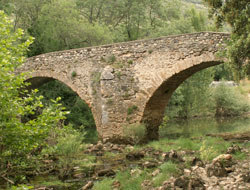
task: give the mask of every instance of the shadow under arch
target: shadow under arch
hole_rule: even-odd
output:
[[[71,112],[68,116],[67,114],[66,124],[70,123],[75,126],[73,127],[83,131],[82,125],[86,127],[88,132],[87,132],[85,140],[92,143],[92,140],[97,138],[96,131],[96,120],[91,107],[85,99],[79,95],[79,94],[75,86],[69,82],[69,84],[66,83],[53,77],[39,76],[34,76],[36,77],[31,77],[26,80],[30,85],[26,88],[29,90],[34,89],[39,89],[38,95],[39,94],[44,96],[44,101],[51,102],[48,100],[57,98],[59,95],[62,99],[61,102],[66,109]]]
[[[165,109],[173,93],[181,84],[183,82],[191,76],[197,72],[212,66],[218,65],[223,63],[223,61],[205,61],[207,62],[202,62],[191,67],[184,69],[179,72],[174,74],[162,82],[159,87],[155,90],[151,97],[148,100],[145,106],[145,107],[142,118],[141,117],[141,122],[145,124],[147,129],[146,139],[149,140],[157,140],[159,137],[158,131],[164,115]]]

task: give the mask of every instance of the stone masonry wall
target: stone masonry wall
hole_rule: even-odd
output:
[[[221,33],[202,32],[200,33],[186,34],[159,38],[100,46],[49,53],[29,58],[20,71],[32,71],[32,77],[30,81],[38,84],[43,83],[44,79],[51,78],[59,80],[67,85],[81,97],[90,107],[94,116],[99,136],[104,139],[110,138],[115,139],[119,139],[123,134],[123,128],[133,123],[140,122],[144,122],[148,128],[148,138],[157,138],[157,128],[160,123],[164,109],[174,90],[187,78],[196,72],[208,67],[221,63],[223,60],[216,58],[215,53],[219,50],[223,48],[223,40],[228,38],[229,34]]]

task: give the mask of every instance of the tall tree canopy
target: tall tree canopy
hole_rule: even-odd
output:
[[[226,55],[231,66],[235,72],[235,80],[239,80],[247,75],[250,76],[250,1],[248,0],[203,0],[208,3],[211,7],[210,12],[216,19],[217,28],[218,27],[222,26],[223,23],[226,22],[232,27],[232,32],[231,37],[226,53]]]

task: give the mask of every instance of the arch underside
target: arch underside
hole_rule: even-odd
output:
[[[89,102],[88,102],[81,96],[80,95],[77,90],[80,90],[76,87],[72,85],[74,84],[70,83],[68,83],[68,84],[61,80],[50,76],[39,76],[38,74],[34,74],[33,77],[28,78],[25,82],[28,82],[29,84],[26,88],[29,90],[36,89],[40,87],[46,83],[57,80],[68,87],[80,97],[88,106],[91,110],[92,114],[93,115],[95,124],[98,130],[98,125],[96,115],[93,109],[94,108],[90,106]]]
[[[46,83],[56,80],[56,79],[49,77],[33,77],[26,80],[26,82],[27,82],[31,85],[27,86],[28,91],[29,90],[39,88],[41,86]]]
[[[149,100],[146,104],[141,122],[142,122],[146,125],[147,129],[147,139],[151,140],[158,139],[158,132],[159,126],[161,123],[164,115],[165,109],[173,93],[178,87],[181,83],[191,76],[197,72],[207,68],[213,66],[223,63],[224,62],[218,61],[211,61],[207,62],[203,62],[181,71],[173,75],[164,81],[155,91]]]

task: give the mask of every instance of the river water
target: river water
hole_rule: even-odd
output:
[[[244,117],[235,117],[233,118],[198,118],[186,120],[179,120],[171,121],[167,122],[167,125],[163,127],[160,127],[159,134],[160,132],[160,138],[174,138],[183,137],[202,136],[208,134],[214,133],[235,132],[240,132],[249,131],[250,129],[250,118]]]

